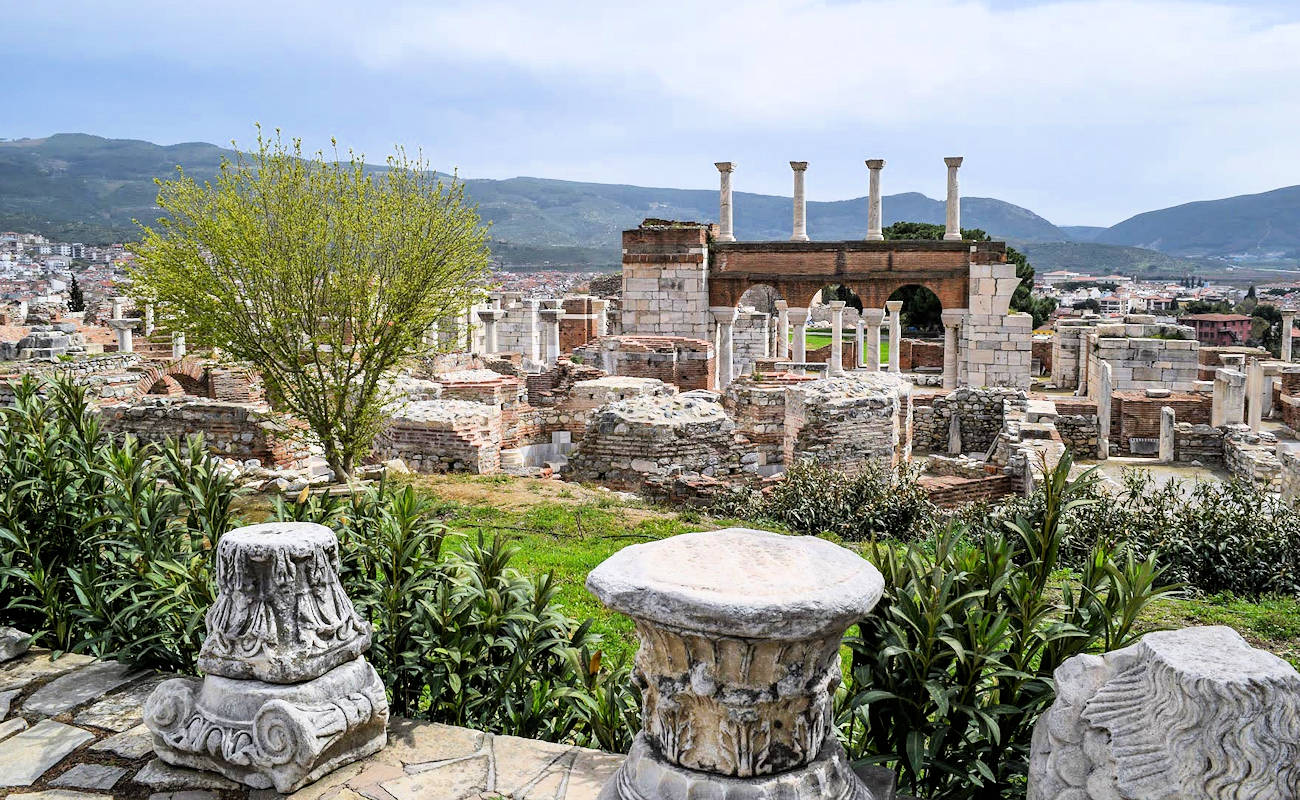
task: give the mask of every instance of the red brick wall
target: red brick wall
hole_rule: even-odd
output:
[[[1017,487],[1015,476],[999,474],[985,478],[965,478],[954,476],[929,476],[921,478],[919,482],[935,505],[945,508],[952,508],[978,501],[995,499],[1016,493]]]
[[[900,341],[899,358],[901,371],[911,371],[919,367],[941,368],[944,366],[943,341],[936,342],[903,337]]]
[[[1052,369],[1052,341],[1035,339],[1032,343],[1031,348],[1031,358],[1039,361],[1040,367],[1040,374],[1050,374]]]
[[[1111,429],[1110,435],[1113,442],[1117,440],[1122,451],[1128,454],[1130,437],[1157,438],[1160,431],[1161,409],[1166,406],[1174,409],[1177,422],[1185,422],[1193,424],[1210,424],[1212,398],[1208,395],[1185,393],[1173,393],[1168,398],[1151,398],[1137,392],[1116,392],[1112,400]]]
[[[856,342],[846,340],[843,345],[842,356],[842,367],[847,371],[856,368]],[[829,363],[831,346],[830,344],[806,352],[806,363]]]
[[[574,349],[597,337],[597,323],[591,297],[581,296],[573,296],[562,299],[562,306],[567,314],[560,321],[559,327],[561,352],[572,353]]]

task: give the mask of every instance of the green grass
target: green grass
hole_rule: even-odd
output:
[[[637,646],[630,620],[601,606],[584,586],[587,574],[602,561],[625,546],[687,532],[743,524],[734,520],[715,519],[693,511],[675,511],[652,506],[626,496],[553,481],[511,478],[503,476],[424,476],[414,479],[418,487],[440,500],[442,517],[454,531],[467,536],[498,535],[508,536],[519,548],[512,565],[526,576],[553,572],[558,585],[558,595],[568,614],[579,619],[592,619],[593,629],[605,636],[605,649],[614,659],[632,656]],[[1158,601],[1144,616],[1139,625],[1144,631],[1200,625],[1227,625],[1239,631],[1252,645],[1274,652],[1300,668],[1300,600],[1275,598],[1254,602],[1222,595],[1205,598],[1174,598]],[[861,551],[861,545],[845,544]]]
[[[805,334],[806,349],[810,351],[831,345],[831,338],[830,334],[826,334],[811,332]],[[889,356],[889,342],[886,340],[882,340],[880,346],[880,359],[881,363],[887,363]],[[849,331],[846,331],[845,342],[853,341]]]

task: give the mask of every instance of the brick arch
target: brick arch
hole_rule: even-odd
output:
[[[151,365],[144,370],[133,391],[133,397],[137,399],[149,394],[162,394],[173,395],[188,394],[207,398],[209,384],[207,370],[203,365],[187,358],[164,365]]]
[[[967,307],[969,301],[967,297],[945,297],[942,291],[946,289],[948,294],[952,294],[951,287],[945,287],[939,284],[932,285],[924,281],[898,279],[896,280],[881,280],[859,288],[849,285],[850,289],[854,290],[862,301],[864,308],[876,308],[883,309],[887,300],[900,289],[915,286],[927,289],[938,298],[941,308],[946,309]]]

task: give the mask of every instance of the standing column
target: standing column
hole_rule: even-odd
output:
[[[719,219],[720,231],[717,241],[722,242],[734,242],[732,194],[731,176],[734,166],[732,162],[714,162],[720,173],[720,206]]]
[[[831,314],[831,347],[828,365],[828,375],[834,375],[843,374],[843,313],[846,305],[846,301],[831,301],[829,305]]]
[[[1111,421],[1112,393],[1112,367],[1108,361],[1101,361],[1100,366],[1097,414],[1098,424],[1098,460],[1106,460],[1109,456],[1109,444]]]
[[[883,240],[882,223],[882,206],[880,188],[880,173],[886,161],[879,159],[872,159],[865,162],[869,170],[869,195],[868,218],[868,229],[866,237],[867,241],[878,241]]]
[[[1253,432],[1259,432],[1262,422],[1263,387],[1265,382],[1264,377],[1263,364],[1257,359],[1252,359],[1247,369],[1246,404],[1247,423]]]
[[[565,315],[564,309],[547,307],[539,310],[544,331],[545,347],[545,359],[547,366],[554,366],[560,354],[560,321]]]
[[[523,300],[526,311],[524,326],[526,339],[524,355],[535,362],[543,361],[544,353],[540,333],[540,321],[539,317],[540,301],[536,299]]]
[[[965,309],[942,310],[941,316],[945,330],[943,388],[948,389],[956,389],[958,380],[958,369],[960,361],[959,344],[959,328],[965,317]]]
[[[790,322],[793,326],[793,349],[791,360],[797,363],[806,363],[806,328],[809,312],[808,308],[789,308],[788,313]]]
[[[716,323],[716,351],[715,390],[722,393],[733,379],[733,327],[737,314],[737,308],[725,306],[721,307],[709,307]]]
[[[778,313],[777,348],[774,353],[774,357],[780,360],[790,359],[790,330],[788,301],[778,299],[775,303]]]
[[[478,316],[484,327],[484,354],[493,354],[498,352],[497,322],[506,312],[496,308],[478,310]]]
[[[864,315],[860,312],[856,324],[856,335],[855,339],[856,351],[855,367],[860,368],[864,366],[866,362],[865,357],[865,341],[864,336],[865,332]]]
[[[957,241],[962,240],[960,224],[960,205],[958,177],[958,169],[963,161],[963,157],[949,157],[944,159],[948,169],[947,184],[946,219],[944,241]]]
[[[863,362],[863,366],[870,371],[880,371],[881,365],[880,355],[881,339],[880,335],[885,313],[883,309],[869,308],[864,308],[861,314],[865,321],[867,339]]]
[[[172,334],[172,358],[175,360],[183,359],[186,355],[186,344],[184,332],[176,332]]]
[[[144,312],[143,335],[150,336],[155,331],[154,311],[154,307],[152,303],[147,303],[144,308]]]
[[[805,183],[804,178],[808,163],[791,161],[790,165],[793,171],[794,180],[793,213],[793,226],[792,241],[808,241],[809,237],[806,231],[806,212]]]
[[[125,300],[120,297],[113,297],[111,300],[111,319],[119,319],[123,317]]]
[[[889,313],[889,355],[888,359],[889,371],[896,373],[900,372],[900,348],[899,344],[901,337],[901,309],[904,301],[899,300],[895,301],[887,301],[885,305]]]
[[[609,300],[605,299],[592,300],[592,306],[595,319],[595,335],[598,337],[605,337],[608,333],[608,314]]]
[[[1296,309],[1283,309],[1281,313],[1281,344],[1280,357],[1283,362],[1292,362],[1292,351],[1293,345],[1292,334],[1296,313]]]
[[[118,353],[133,353],[133,333],[132,329],[135,323],[134,319],[113,319],[108,321],[108,325],[116,330],[118,341]]]

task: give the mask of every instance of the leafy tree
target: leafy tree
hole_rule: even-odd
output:
[[[321,152],[304,157],[300,140],[267,139],[259,129],[256,149],[222,162],[214,181],[199,184],[180,169],[175,180],[159,181],[158,204],[167,215],[153,228],[144,226],[131,291],[156,302],[161,310],[160,328],[183,331],[197,344],[214,346],[259,370],[276,407],[304,421],[337,476],[346,478],[368,450],[387,417],[385,407],[395,396],[385,376],[422,348],[426,333],[441,323],[452,323],[481,293],[489,257],[477,210],[465,203],[463,184],[454,180],[448,185],[402,151],[387,159],[387,169],[367,169],[362,157],[351,153],[347,161],[327,161]]]
[[[1076,310],[1089,310],[1097,313],[1101,313],[1101,307],[1099,301],[1093,298],[1087,298],[1081,301],[1078,301],[1072,304],[1072,308]]]
[[[67,305],[70,312],[81,312],[85,310],[84,295],[75,276],[73,275],[69,289],[69,297]]]
[[[1276,305],[1259,303],[1251,310],[1252,322],[1251,338],[1259,343],[1259,345],[1275,353],[1280,354],[1281,337],[1281,311]]]
[[[1011,310],[1032,312],[1031,297],[1035,273],[1026,256],[1014,248],[1008,246],[1006,250],[1008,262],[1016,265],[1016,274],[1020,281],[1011,300]],[[913,222],[897,222],[884,228],[882,232],[886,240],[942,240],[946,227],[940,224]],[[978,242],[991,241],[989,234],[981,229],[962,229],[962,235],[965,240]]]
[[[1047,322],[1051,315],[1058,308],[1058,302],[1055,297],[1045,296],[1031,296],[1030,312],[1033,317],[1033,324],[1035,329],[1039,328]]]
[[[1183,305],[1181,310],[1183,315],[1201,314],[1208,313],[1232,313],[1232,307],[1225,301],[1192,300]]]
[[[1252,284],[1249,288],[1247,293],[1238,307],[1238,311],[1243,314],[1251,314],[1258,305],[1258,301],[1256,293],[1256,289]]]

